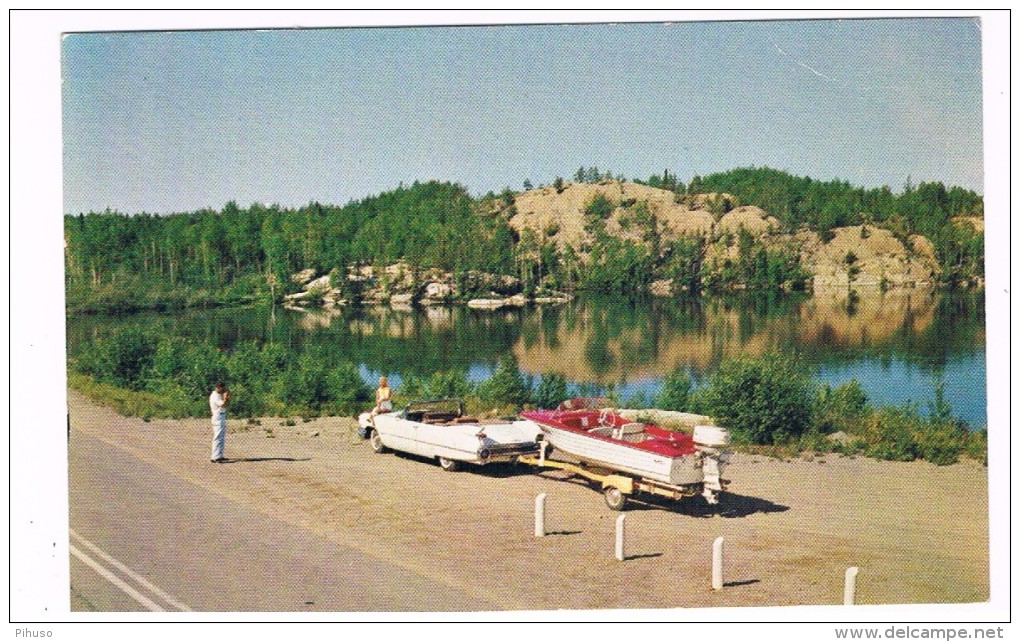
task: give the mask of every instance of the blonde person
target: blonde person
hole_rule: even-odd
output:
[[[392,411],[392,388],[389,387],[386,375],[379,378],[379,386],[375,392],[375,405],[370,414],[372,420],[377,414]]]

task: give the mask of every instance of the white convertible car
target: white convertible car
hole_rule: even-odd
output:
[[[359,435],[368,438],[375,453],[382,453],[390,449],[436,459],[444,470],[454,471],[464,462],[481,465],[493,462],[512,461],[522,455],[537,454],[542,436],[536,423],[523,419],[504,419],[482,420],[464,415],[463,401],[456,399],[413,401],[401,410],[377,415],[373,419],[369,413],[359,415]]]

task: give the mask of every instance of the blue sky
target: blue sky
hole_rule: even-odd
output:
[[[437,179],[461,182],[475,194],[568,177],[581,165],[592,165],[634,178],[670,169],[682,178],[745,166],[769,166],[820,179],[840,178],[867,187],[933,180],[982,192],[981,23],[971,18],[898,19],[233,31],[78,33],[63,38],[64,211],[70,213],[109,208],[130,213],[161,213],[257,202],[294,206],[313,201],[342,203],[416,180]]]

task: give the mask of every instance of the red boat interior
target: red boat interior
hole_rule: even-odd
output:
[[[663,428],[654,425],[631,421],[608,410],[588,409],[579,410],[543,410],[526,412],[522,415],[544,425],[552,426],[611,442],[623,444],[673,457],[695,453],[695,448],[692,435]]]

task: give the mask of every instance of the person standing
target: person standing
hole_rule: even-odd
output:
[[[226,407],[229,401],[230,393],[223,382],[218,381],[209,397],[209,402],[212,420],[213,436],[210,462],[215,463],[221,463],[225,461],[224,453],[226,429]]]

